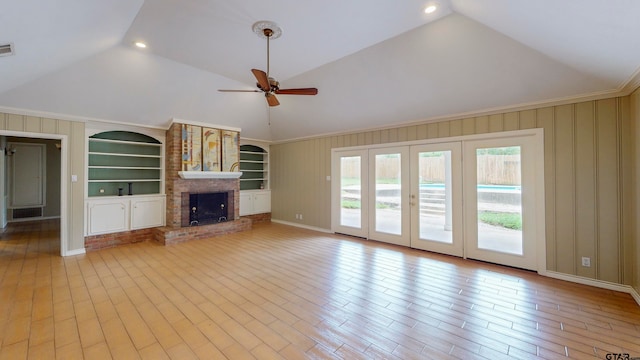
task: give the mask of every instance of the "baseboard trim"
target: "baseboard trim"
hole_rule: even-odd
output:
[[[275,219],[271,219],[272,222],[290,226],[292,226],[305,229],[317,231],[319,232],[333,234],[332,230],[316,227],[310,226],[302,224],[291,222]]]
[[[630,288],[630,294],[635,300],[638,304],[639,306],[640,304],[640,294],[635,288],[631,287]]]
[[[539,273],[540,275],[548,277],[591,286],[630,294],[634,299],[640,307],[640,295],[633,286],[619,284],[611,282],[600,280],[587,278],[574,275],[566,274],[547,270]]]
[[[7,223],[12,223],[25,222],[36,221],[47,220],[56,219],[60,219],[60,216],[45,216],[47,217],[42,216],[40,217],[33,217],[29,218],[15,219],[7,220]]]
[[[83,248],[81,249],[68,250],[62,255],[65,256],[65,257],[68,256],[82,255],[86,254],[86,250]]]

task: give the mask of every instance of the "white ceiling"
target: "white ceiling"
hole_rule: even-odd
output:
[[[0,0],[0,43],[13,42],[16,54],[0,58],[0,111],[30,111],[71,118],[104,120],[165,128],[172,118],[242,128],[242,137],[274,141],[426,120],[505,107],[623,91],[640,68],[640,0],[437,0],[440,9],[430,16],[421,12],[430,0],[329,0],[318,2],[291,0],[252,1],[248,0],[56,0]],[[252,89],[256,86],[250,68],[266,69],[266,42],[251,31],[252,24],[260,20],[276,21],[283,29],[282,37],[271,42],[270,74],[279,80],[283,88],[318,87],[318,96],[278,96],[281,106],[269,110],[261,93],[221,93],[217,89]],[[148,49],[134,48],[133,43],[139,39],[148,43]]]

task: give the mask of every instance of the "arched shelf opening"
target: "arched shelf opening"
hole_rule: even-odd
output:
[[[266,150],[256,145],[245,144],[240,146],[240,170],[243,174],[240,178],[240,190],[252,190],[267,189],[269,188],[268,177],[268,154]]]
[[[163,151],[161,142],[150,136],[139,133],[127,131],[108,131],[91,135],[88,140],[88,197],[158,194],[162,193],[162,173]]]

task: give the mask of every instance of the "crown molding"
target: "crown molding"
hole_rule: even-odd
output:
[[[38,117],[59,120],[63,120],[77,122],[89,123],[93,126],[101,126],[98,124],[110,124],[129,127],[133,126],[140,128],[145,128],[159,130],[168,130],[165,127],[159,126],[140,124],[133,124],[129,122],[117,121],[97,118],[65,114],[43,111],[19,108],[0,106],[0,112],[5,113],[18,115]]]
[[[422,119],[396,123],[382,126],[362,128],[346,131],[341,131],[331,132],[315,135],[272,141],[272,144],[279,144],[321,138],[329,136],[336,136],[356,134],[364,132],[385,130],[409,126],[422,125],[430,123],[454,120],[513,112],[543,108],[604,99],[629,95],[631,92],[622,91],[621,89],[613,89],[596,92],[583,94],[574,96],[523,103],[519,104],[495,107],[447,115],[437,116]]]
[[[620,87],[622,92],[626,93],[627,95],[630,94],[640,87],[640,66],[631,77]]]

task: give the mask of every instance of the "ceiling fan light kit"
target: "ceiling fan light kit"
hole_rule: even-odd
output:
[[[282,29],[275,23],[271,21],[258,21],[252,25],[253,32],[260,37],[267,40],[267,72],[257,69],[250,69],[257,81],[256,85],[259,90],[218,90],[222,92],[264,92],[268,106],[277,106],[280,104],[275,95],[316,95],[318,92],[317,88],[280,89],[280,85],[278,81],[269,76],[269,65],[270,51],[269,46],[270,40],[279,38],[282,34]]]

